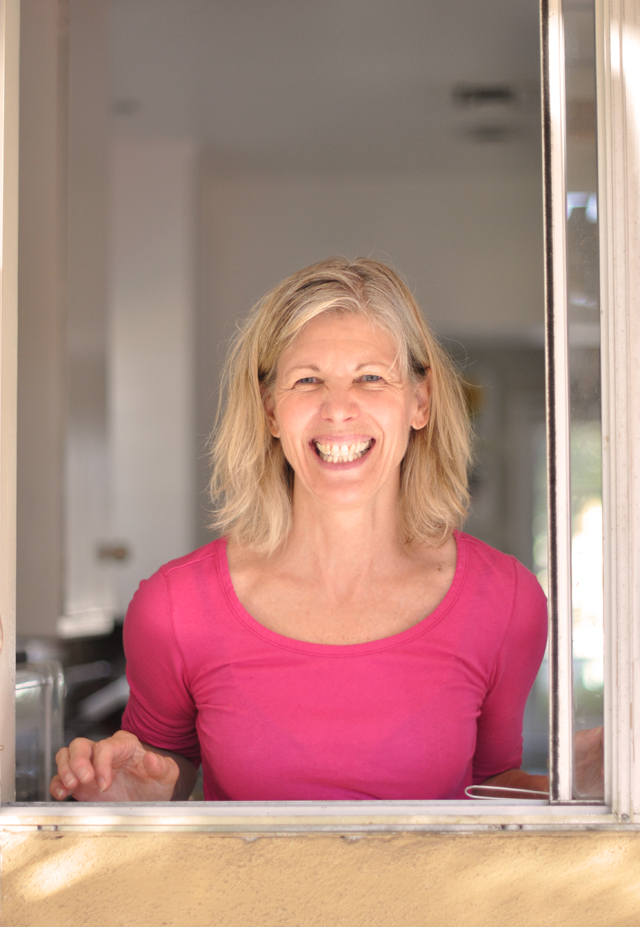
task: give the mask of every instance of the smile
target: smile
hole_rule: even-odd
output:
[[[323,461],[330,463],[345,463],[354,461],[364,456],[373,444],[373,439],[354,442],[347,444],[331,444],[314,441],[317,453]]]

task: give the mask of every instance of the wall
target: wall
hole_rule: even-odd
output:
[[[17,627],[20,634],[51,636],[84,622],[90,632],[110,627],[113,607],[109,566],[99,561],[96,550],[108,536],[109,469],[105,387],[107,226],[107,54],[105,30],[106,0],[86,4],[76,0],[34,0],[21,6],[20,222],[19,227],[19,370]]]
[[[108,245],[107,226],[108,204],[108,47],[106,37],[108,2],[101,0],[88,4],[80,0],[68,0],[69,20],[68,111],[68,157],[66,287],[63,310],[66,324],[66,376],[65,387],[66,419],[63,437],[65,445],[63,607],[56,631],[65,637],[108,632],[112,628],[115,606],[111,563],[98,555],[110,536],[110,454],[107,415],[107,331]]]
[[[59,31],[59,5],[57,0],[34,0],[21,8],[19,263],[18,467],[17,534],[17,624],[19,633],[52,634],[63,606],[62,573],[63,549],[63,424],[66,418],[65,387],[66,329],[64,307],[64,222],[65,122],[59,104],[66,65],[66,49],[63,30]]]
[[[148,925],[189,925],[193,927],[437,927],[487,927],[495,922],[505,927],[634,927],[640,922],[640,838],[630,833],[377,835],[361,839],[336,835],[263,837],[195,834],[69,834],[4,832],[3,842],[2,918],[6,927],[142,927]]]
[[[440,331],[472,337],[510,332],[522,334],[542,325],[543,290],[541,184],[539,173],[466,175],[390,174],[327,176],[224,177],[211,172],[204,175],[201,193],[203,252],[208,255],[212,307],[215,314],[242,316],[265,289],[297,269],[331,254],[386,256],[410,280],[430,320]]]
[[[109,414],[113,479],[112,536],[131,550],[128,560],[114,567],[118,611],[122,615],[140,580],[154,572],[162,563],[184,554],[195,546],[193,525],[195,456],[193,411],[194,401],[193,321],[194,231],[194,169],[196,149],[190,141],[175,139],[115,139],[111,149],[110,238]]]

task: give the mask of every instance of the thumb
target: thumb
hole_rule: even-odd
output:
[[[177,764],[171,757],[167,757],[150,751],[146,751],[142,761],[149,776],[159,783],[165,785],[174,785],[178,778],[179,774],[179,768]]]

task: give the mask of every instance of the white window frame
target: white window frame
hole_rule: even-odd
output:
[[[631,710],[640,685],[640,624],[640,251],[640,64],[640,12],[640,0],[597,0],[596,7],[602,339],[603,493],[605,517],[605,712],[606,794],[604,804],[571,801],[571,633],[569,428],[566,295],[564,153],[565,126],[563,41],[560,0],[542,0],[546,183],[548,381],[550,446],[555,452],[550,467],[550,566],[556,573],[551,582],[551,652],[553,703],[551,714],[552,803],[535,801],[505,802],[332,802],[100,804],[6,804],[0,807],[0,824],[8,829],[72,831],[146,831],[286,833],[530,830],[636,829],[640,823],[640,713]],[[0,250],[2,262],[0,338],[0,611],[3,637],[0,664],[0,784],[4,797],[14,795],[15,512],[16,402],[18,84],[19,0],[0,0],[0,72],[2,212]]]
[[[617,820],[640,825],[640,712],[632,709],[640,694],[640,370],[640,92],[640,2],[636,0],[605,0],[596,4],[597,78],[601,301],[602,309],[602,375],[605,655],[608,680],[605,692],[605,754],[606,800]]]

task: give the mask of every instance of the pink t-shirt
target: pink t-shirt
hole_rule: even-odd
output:
[[[466,786],[521,764],[523,707],[543,656],[547,624],[545,597],[535,577],[516,560],[461,532],[456,535],[458,554],[453,584],[439,606],[412,628],[382,640],[350,645],[313,644],[287,638],[264,627],[249,615],[236,597],[229,573],[224,539],[168,564],[140,586],[129,608],[124,633],[131,694],[122,725],[146,743],[184,755],[203,768],[205,799],[243,801],[393,799],[461,799]]]

